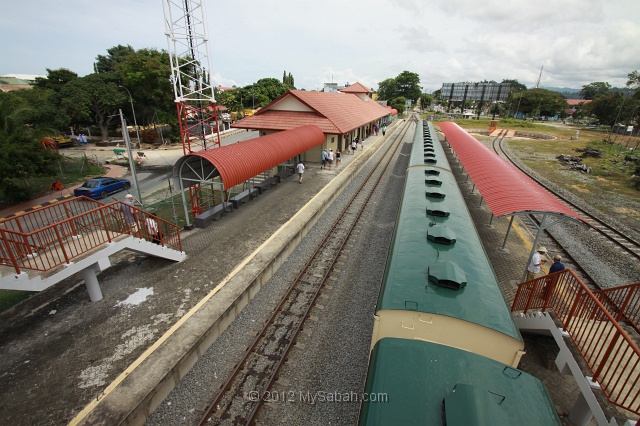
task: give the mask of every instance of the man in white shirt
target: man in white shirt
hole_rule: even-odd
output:
[[[301,185],[302,181],[302,177],[305,169],[305,167],[301,160],[297,165],[296,168],[297,172],[299,175],[299,182]]]
[[[547,253],[547,249],[543,246],[539,246],[537,250],[533,255],[529,264],[527,268],[527,272],[526,281],[533,280],[540,271],[541,269],[541,265],[547,261],[541,258],[542,255]]]

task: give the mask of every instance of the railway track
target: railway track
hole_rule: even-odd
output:
[[[544,181],[531,174],[528,170],[515,161],[503,145],[504,138],[506,134],[506,130],[501,130],[499,134],[492,140],[492,148],[497,154],[506,159],[512,164],[524,173],[565,203],[582,216],[585,220],[601,238],[603,243],[612,245],[635,260],[640,261],[640,243],[628,235],[624,232],[617,229],[570,200],[550,186]],[[580,260],[563,248],[561,243],[559,243],[552,233],[545,231],[545,237],[553,241],[565,253],[564,257],[579,268],[578,274],[597,289],[599,286],[580,265]]]
[[[324,287],[325,283],[330,279],[334,265],[339,261],[343,249],[354,229],[359,222],[370,198],[392,164],[392,160],[398,151],[407,132],[411,127],[411,121],[406,121],[402,128],[392,135],[383,152],[382,157],[364,180],[362,186],[357,190],[353,199],[349,202],[329,229],[330,230],[290,287],[274,312],[245,354],[206,411],[198,424],[203,425],[236,424],[252,424],[264,403],[271,400],[272,394],[270,390],[296,341],[299,333],[302,329]]]

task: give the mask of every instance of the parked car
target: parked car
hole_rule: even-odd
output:
[[[97,177],[85,181],[83,185],[74,190],[74,196],[84,196],[96,199],[104,199],[110,194],[130,189],[131,185],[129,180],[104,177]]]

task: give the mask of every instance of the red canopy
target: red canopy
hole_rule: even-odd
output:
[[[522,213],[549,213],[566,216],[587,223],[582,217],[521,171],[500,157],[453,122],[443,122],[438,124],[449,144],[455,152],[464,168],[488,205],[494,216],[498,217]]]

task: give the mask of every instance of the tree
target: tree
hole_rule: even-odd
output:
[[[519,102],[519,110],[528,115],[531,115],[535,117],[543,116],[552,117],[560,113],[565,109],[568,108],[568,104],[562,95],[556,92],[537,88],[539,89],[531,89],[522,93],[522,98]]]
[[[118,45],[107,50],[108,55],[98,55],[94,64],[94,73],[105,73],[117,71],[117,68],[119,64],[125,61],[128,55],[135,53],[135,50],[129,45],[126,46]]]
[[[378,83],[378,98],[382,100],[390,100],[394,98],[397,92],[397,84],[395,78],[390,78]]]
[[[407,71],[403,71],[401,74],[396,77],[397,91],[397,96],[401,96],[411,100],[416,103],[420,97],[421,93],[421,89],[419,85],[420,79],[418,74]]]
[[[288,90],[295,90],[294,79],[291,73],[287,74],[284,70],[283,75],[282,83],[290,89]]]
[[[425,93],[421,95],[420,100],[421,109],[423,110],[427,110],[434,100],[434,97],[429,94]]]
[[[70,81],[71,81],[79,76],[76,73],[65,68],[53,70],[47,68],[47,78],[37,77],[35,81],[34,86],[39,88],[46,89],[50,89],[57,93],[59,93],[63,86]]]
[[[611,88],[610,84],[606,82],[594,82],[587,85],[584,85],[579,93],[582,98],[586,100],[592,100],[596,98],[609,92]]]
[[[404,112],[407,99],[403,97],[396,97],[388,102],[390,106],[398,111],[398,114],[402,114]]]
[[[626,84],[626,86],[634,90],[635,90],[634,97],[634,98],[639,99],[640,99],[640,72],[636,70],[635,70],[628,74],[628,80]]]
[[[13,94],[0,92],[0,169],[4,172],[0,173],[0,184],[4,189],[5,196],[11,201],[21,201],[30,197],[29,184],[29,178],[49,174],[58,156],[55,154],[43,149],[39,142],[39,137],[44,135],[47,131],[37,127],[26,125],[33,110],[27,106],[26,102]],[[25,184],[26,188],[19,188],[12,179],[21,179]]]
[[[118,87],[116,73],[102,73],[100,74],[91,74],[74,80],[65,85],[61,92],[63,96],[62,106],[76,123],[83,124],[95,123],[100,129],[103,139],[108,138],[108,128],[113,119],[118,113],[118,108],[130,100],[124,91]]]
[[[629,124],[636,118],[635,113],[640,105],[640,101],[636,99],[625,96],[619,92],[611,92],[598,97],[584,107],[600,121],[600,123],[612,126],[621,122],[625,122]]]
[[[159,120],[164,123],[177,123],[177,118],[172,84],[169,78],[171,70],[169,55],[166,51],[153,49],[141,49],[127,55],[116,67],[119,83],[129,91],[134,104],[138,123],[152,123],[157,114]],[[132,117],[131,102],[127,102],[122,107],[128,117]]]

